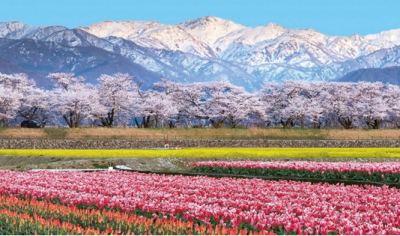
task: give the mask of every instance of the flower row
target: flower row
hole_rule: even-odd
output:
[[[261,233],[265,234],[268,232],[249,232],[245,229],[218,227],[214,227],[196,224],[193,222],[163,218],[150,219],[146,217],[112,211],[93,209],[78,209],[77,206],[65,206],[44,201],[30,200],[25,200],[1,195],[0,200],[0,223],[2,232],[8,234],[26,235],[41,234],[49,235],[54,234],[82,234],[86,235],[91,234],[100,235],[134,234],[165,235],[177,234],[180,235],[192,234],[209,235],[217,235],[224,234],[233,235],[250,233],[255,234]]]
[[[269,181],[256,179],[213,178],[200,176],[192,177],[134,173],[126,172],[94,172],[90,173],[74,172],[70,173],[42,171],[34,172],[22,172],[0,171],[0,194],[58,202],[72,206],[106,209],[118,209],[127,213],[152,215],[156,218],[167,218],[173,220],[183,219],[207,225],[231,228],[248,229],[252,231],[274,231],[275,233],[320,234],[336,233],[343,234],[400,234],[400,190],[392,188],[371,186],[352,186],[321,184],[313,184],[305,182],[285,181]]]
[[[211,161],[209,162],[199,162],[191,163],[192,167],[192,172],[199,173],[218,173],[241,174],[267,176],[286,176],[306,178],[331,179],[341,179],[354,180],[373,181],[396,182],[400,182],[400,162],[372,163],[338,162],[321,162],[299,161],[288,161],[286,162],[280,161],[265,162],[249,161],[221,162]]]

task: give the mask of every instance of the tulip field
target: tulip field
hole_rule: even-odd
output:
[[[400,234],[400,191],[394,188],[370,186],[317,184],[291,181],[274,181],[255,179],[213,178],[202,176],[192,176],[145,174],[130,172],[111,171],[107,172],[66,172],[32,171],[24,172],[0,171],[0,228],[7,233],[72,234],[79,233],[92,234],[267,234]]]
[[[12,197],[3,196],[0,196],[0,231],[3,234],[24,235],[43,234],[41,235],[64,234],[81,234],[88,235],[93,234],[97,235],[140,234],[156,235],[157,234],[178,234],[182,235],[189,234],[208,234],[212,235],[225,234],[248,234],[247,229],[229,228],[223,226],[213,227],[196,224],[192,221],[187,221],[163,218],[158,218],[154,219],[127,213],[95,209],[80,209],[76,206],[66,206],[44,201],[38,201],[34,199],[25,200]],[[254,234],[267,232],[259,231],[261,232],[250,232]],[[267,233],[273,233],[272,231]]]
[[[198,162],[190,163],[192,167],[192,172],[197,173],[217,173],[240,174],[249,175],[272,176],[285,176],[305,178],[330,179],[362,180],[363,181],[396,182],[400,182],[400,162],[370,163],[342,162],[322,162],[300,161],[273,161],[269,162],[251,161],[242,161],[226,162],[210,161],[208,162]]]

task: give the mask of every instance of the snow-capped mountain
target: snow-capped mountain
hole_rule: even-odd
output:
[[[367,35],[364,37],[371,42],[377,45],[379,45],[383,48],[388,48],[393,46],[394,45],[400,45],[400,29],[393,29],[395,30],[384,31],[377,34],[373,34]]]
[[[258,27],[246,27],[228,20],[210,16],[200,18],[173,25],[167,25],[152,21],[123,21],[119,22],[105,21],[88,26],[71,29],[61,26],[29,26],[16,21],[0,23],[0,71],[22,71],[37,77],[49,72],[64,71],[94,77],[88,79],[95,82],[95,77],[102,73],[112,74],[120,71],[133,74],[141,80],[150,82],[162,78],[167,78],[184,82],[220,80],[225,79],[249,89],[259,88],[265,81],[291,79],[324,80],[333,80],[341,77],[350,72],[364,68],[381,68],[400,66],[400,30],[392,30],[366,36],[354,35],[347,37],[325,35],[311,29],[288,29],[274,23]],[[129,68],[135,68],[138,73]]]
[[[136,43],[137,44],[144,47],[169,50],[190,53],[204,57],[216,57],[207,44],[197,39],[193,36],[177,25],[164,25],[157,22],[150,21],[148,22],[129,21],[117,22],[112,22],[106,21],[86,27],[78,27],[82,30],[101,38],[106,38],[110,36],[118,37],[126,39]]]
[[[217,40],[233,32],[241,30],[247,28],[228,20],[223,19],[210,16],[206,16],[201,18],[184,22],[178,25],[181,28],[190,34],[197,39],[205,43],[209,46],[216,52],[218,52],[217,48],[215,44]]]
[[[27,25],[17,21],[10,21],[8,22],[0,22],[0,38],[19,39],[24,37],[32,33],[37,30],[38,27],[30,26]]]
[[[281,80],[286,78],[299,79],[307,79],[330,80],[341,76],[350,71],[341,69],[338,65],[344,62],[368,55],[379,50],[390,48],[400,45],[400,29],[367,36],[355,35],[347,37],[325,35],[311,29],[287,29],[275,23],[270,23],[265,26],[255,27],[245,27],[231,21],[209,16],[181,23],[172,27],[176,31],[167,32],[175,36],[172,47],[170,37],[166,37],[163,30],[166,26],[156,23],[151,24],[144,22],[103,22],[81,29],[102,38],[111,35],[129,40],[145,47],[179,51],[196,55],[203,58],[216,58],[238,66],[251,77],[258,82],[268,80]],[[177,28],[182,29],[195,39],[189,44],[197,50],[187,50],[187,44],[182,40],[176,40],[182,38],[178,32]],[[152,46],[139,40],[145,38],[147,43],[155,41],[151,39],[156,36],[159,41]],[[131,27],[129,31],[126,27],[120,28],[128,23]],[[211,47],[213,54],[209,53]],[[163,47],[159,45],[168,45]]]

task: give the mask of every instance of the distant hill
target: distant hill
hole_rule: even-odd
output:
[[[377,81],[398,85],[400,85],[400,67],[395,66],[397,67],[379,68],[374,68],[360,69],[349,73],[338,79],[336,80],[339,82],[356,82],[360,81],[373,82],[377,82]]]

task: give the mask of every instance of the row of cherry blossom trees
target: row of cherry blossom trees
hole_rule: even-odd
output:
[[[100,75],[97,85],[86,83],[84,78],[65,73],[52,73],[46,77],[54,82],[54,88],[50,90],[39,89],[25,74],[0,75],[0,126],[16,125],[22,120],[35,120],[45,124],[51,123],[60,125],[65,124],[72,129],[84,125],[97,125],[107,127],[133,125],[142,128],[159,127],[164,124],[171,128],[182,126],[191,126],[187,124],[209,125],[215,128],[226,126],[233,128],[240,126],[253,126],[264,127],[278,124],[285,128],[310,126],[316,129],[327,127],[338,126],[348,129],[363,127],[378,129],[385,123],[397,125],[400,115],[400,88],[392,84],[360,82],[355,83],[295,81],[289,80],[282,83],[266,82],[261,90],[250,93],[239,87],[224,81],[201,83],[184,84],[164,79],[149,89],[143,90],[140,83],[127,74]]]

